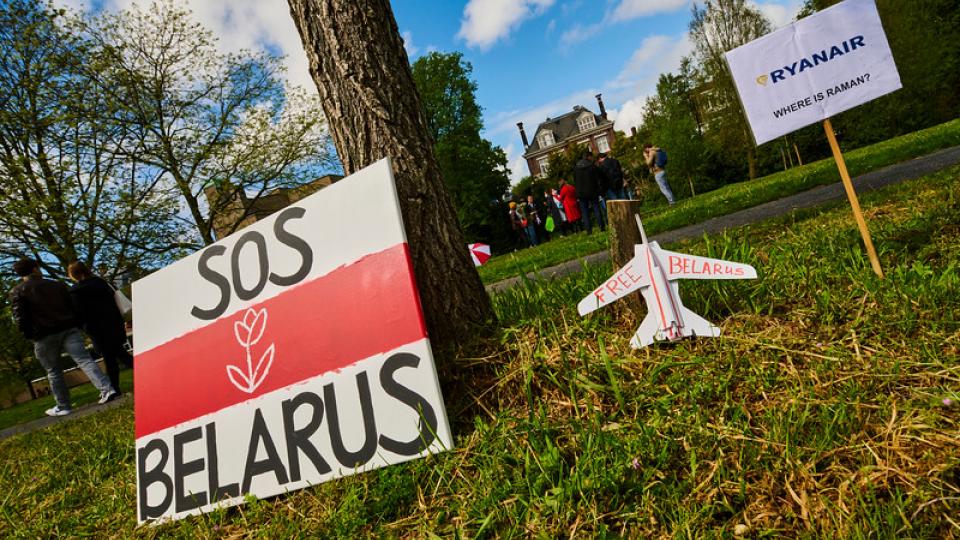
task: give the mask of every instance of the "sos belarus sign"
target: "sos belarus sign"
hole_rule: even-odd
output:
[[[758,145],[849,109],[901,88],[901,82],[873,0],[846,0],[726,53],[726,58],[755,139]]]
[[[244,495],[270,496],[452,448],[452,441],[419,302],[389,161],[383,160],[195,254],[134,283],[133,292],[137,305],[135,325],[135,394],[138,521],[180,517],[242,502]]]

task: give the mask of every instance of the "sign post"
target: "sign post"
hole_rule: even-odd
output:
[[[849,200],[859,229],[866,248],[869,260],[874,271],[879,277],[883,278],[883,272],[876,252],[853,185],[829,118],[826,118],[823,125],[847,195]]]
[[[811,124],[823,121],[827,136],[874,271],[882,277],[882,271],[830,122],[832,116],[899,89],[902,85],[881,22],[874,0],[846,0],[728,52],[725,56],[755,140],[759,145]]]

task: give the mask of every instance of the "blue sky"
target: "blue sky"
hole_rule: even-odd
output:
[[[653,92],[660,73],[675,70],[691,48],[686,34],[692,0],[391,0],[411,61],[430,51],[460,51],[473,66],[478,89],[478,100],[484,111],[485,136],[506,151],[514,181],[527,174],[516,124],[522,120],[530,138],[540,122],[582,105],[597,111],[594,95],[602,92],[604,102],[618,129],[626,130],[639,123],[645,98]],[[286,55],[290,82],[313,88],[300,42],[285,0],[179,0],[193,11],[195,18],[220,37],[220,49],[263,48]],[[766,14],[777,27],[792,21],[803,0],[747,0]],[[80,9],[94,2],[94,9],[123,9],[137,0],[55,0],[58,4]]]

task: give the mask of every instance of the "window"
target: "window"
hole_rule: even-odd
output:
[[[551,131],[544,131],[539,137],[539,143],[541,148],[545,148],[553,145],[555,142],[553,134]]]
[[[537,161],[540,172],[539,176],[544,177],[548,174],[549,168],[549,156],[545,156],[537,159]]]
[[[609,147],[608,139],[606,135],[600,137],[597,137],[595,140],[598,152],[605,153],[610,152],[610,145]]]
[[[578,127],[581,132],[592,129],[596,126],[595,118],[592,113],[583,115],[578,119]]]

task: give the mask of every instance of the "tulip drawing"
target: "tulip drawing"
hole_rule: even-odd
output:
[[[247,372],[234,365],[226,365],[226,371],[231,383],[240,390],[249,394],[254,392],[265,379],[273,362],[275,350],[275,344],[271,344],[260,357],[254,367],[253,361],[252,346],[259,342],[264,332],[267,321],[267,312],[265,308],[258,311],[251,308],[246,311],[242,319],[234,323],[235,336],[239,344],[245,348]]]

